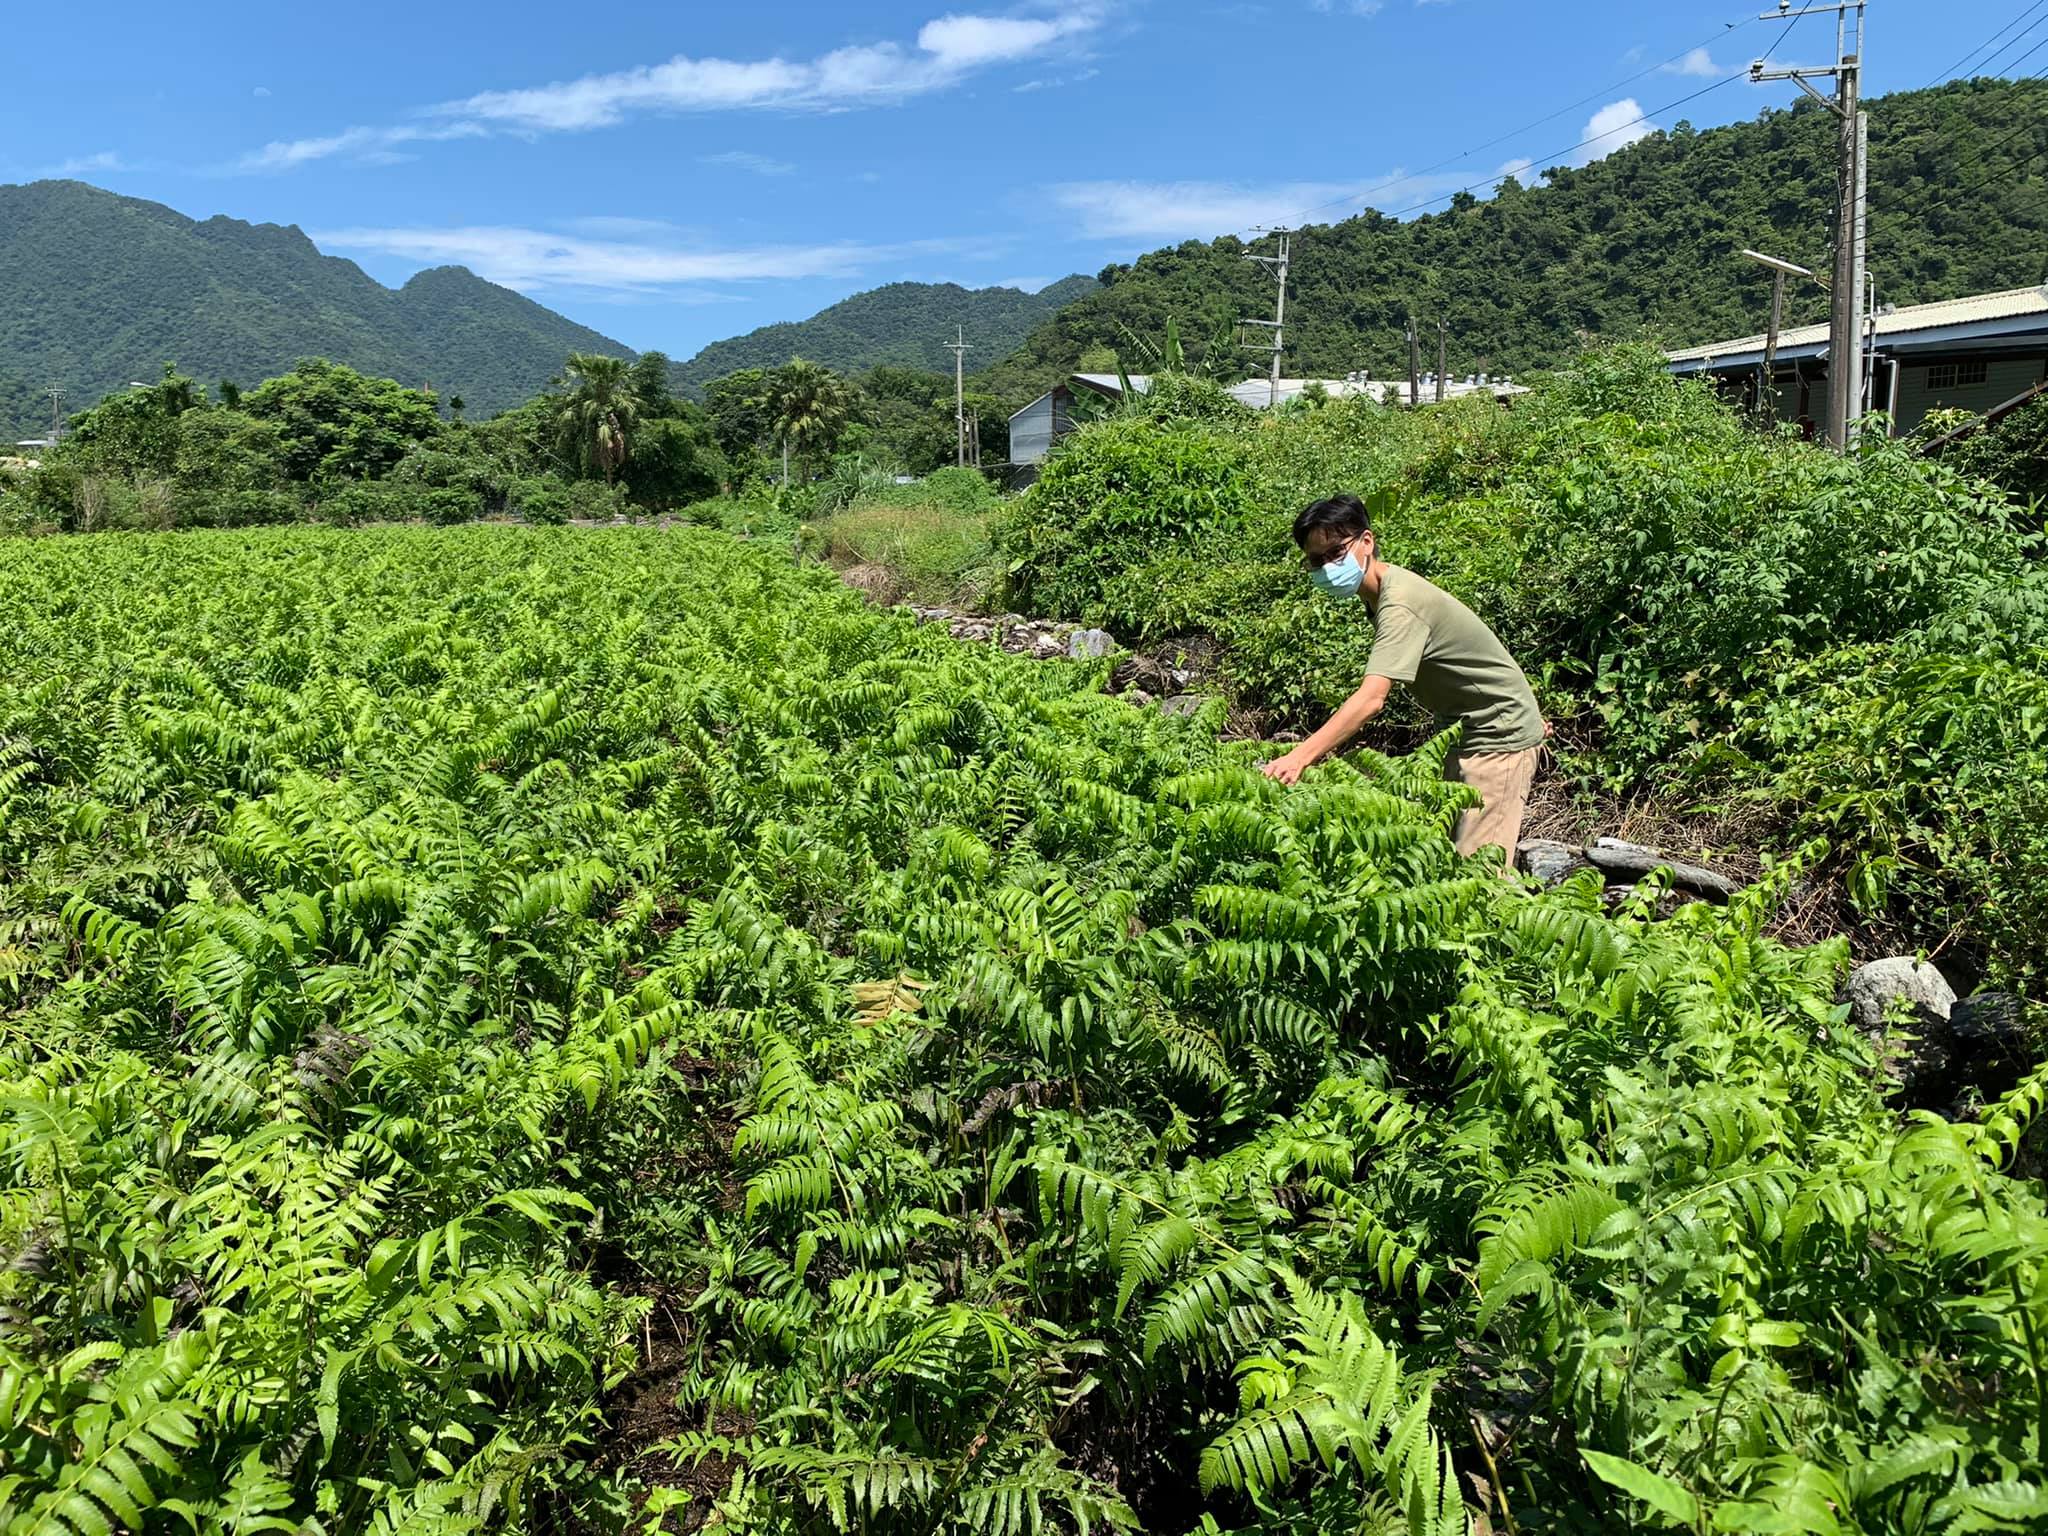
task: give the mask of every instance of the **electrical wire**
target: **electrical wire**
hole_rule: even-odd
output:
[[[1625,122],[1611,126],[1599,134],[1557,151],[1552,152],[1530,163],[1551,165],[1580,150],[1609,140],[1617,133],[1646,122],[1654,117],[1686,105],[1739,80],[1748,78],[1749,70],[1747,66],[1742,71],[1729,75],[1685,96],[1650,109]],[[1459,196],[1496,183],[1501,173],[1494,172],[1462,187],[1400,210],[1391,216],[1399,219],[1451,201]],[[1759,62],[1767,62],[1785,41],[1801,18],[1791,18]],[[1602,90],[1574,105],[1580,105],[1608,92]],[[1574,109],[1569,107],[1552,114],[1552,118]]]
[[[1727,23],[1720,32],[1632,75],[1485,142],[1471,147],[1440,161],[1412,172],[1404,172],[1385,181],[1301,210],[1287,218],[1290,226],[1307,215],[1334,207],[1361,203],[1373,195],[1461,161],[1506,142],[1677,63],[1763,18],[1752,16],[1745,19]],[[2048,5],[2048,0],[2038,0],[2041,5]]]
[[[1565,157],[1578,151],[1610,140],[1615,134],[1648,121],[1657,115],[1677,109],[1749,76],[1746,68],[1741,73],[1731,74],[1679,99],[1648,110],[1625,122],[1613,125],[1599,134],[1534,160],[1530,164],[1556,165]],[[1495,183],[1500,173],[1494,173],[1452,191],[1399,210],[1391,217],[1398,219],[1420,212]]]
[[[2010,174],[2014,169],[2029,164],[2040,156],[2046,146],[2039,146],[2008,166],[2004,167],[1965,186],[1945,194],[1946,200],[1952,203],[1973,193]],[[2025,121],[2010,132],[1985,147],[1984,154],[1992,153],[2028,133],[2041,131],[2040,121]],[[2044,69],[2018,83],[2038,82],[2048,78],[2048,69]]]
[[[1957,76],[1958,72],[2023,21],[2048,7],[2048,0],[2036,0],[2033,5],[2016,16],[1997,32],[1971,50],[1927,83],[1923,89],[1932,87]],[[2033,30],[2031,26],[2021,33],[2022,37]]]

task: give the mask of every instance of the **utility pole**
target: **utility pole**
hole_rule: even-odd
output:
[[[968,348],[964,341],[964,327],[956,327],[956,342],[946,349],[954,351],[956,363],[956,464],[964,468],[968,463],[968,438],[966,416],[964,405],[964,353]]]
[[[1864,296],[1867,249],[1867,115],[1859,107],[1860,74],[1864,48],[1865,0],[1837,0],[1793,10],[1789,0],[1780,0],[1779,8],[1759,18],[1789,20],[1809,14],[1834,13],[1837,19],[1837,65],[1824,69],[1767,71],[1760,60],[1751,64],[1750,79],[1756,83],[1788,79],[1834,111],[1838,124],[1838,202],[1828,364],[1828,440],[1840,452],[1854,445],[1862,404]],[[1808,81],[1830,76],[1837,86],[1832,100],[1823,96]]]
[[[1412,407],[1419,407],[1421,402],[1420,391],[1420,360],[1419,337],[1412,312],[1408,318],[1407,337],[1409,352],[1409,402]]]
[[[61,438],[62,425],[61,404],[65,396],[65,392],[62,387],[53,385],[47,391],[52,410],[52,421],[51,440],[53,447]]]
[[[1247,344],[1252,351],[1270,351],[1269,386],[1269,409],[1279,403],[1284,335],[1285,306],[1290,260],[1290,227],[1275,227],[1254,232],[1275,234],[1278,241],[1277,255],[1267,256],[1245,253],[1245,259],[1265,267],[1275,274],[1277,286],[1275,311],[1273,320],[1246,319],[1243,324],[1271,330],[1272,339],[1269,347],[1264,344]]]
[[[1439,344],[1435,384],[1435,403],[1441,403],[1445,400],[1446,386],[1447,352],[1447,322],[1440,316],[1438,325],[1439,337]]]

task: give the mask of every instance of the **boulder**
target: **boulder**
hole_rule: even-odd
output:
[[[1203,696],[1194,694],[1176,694],[1162,700],[1159,706],[1162,713],[1171,716],[1194,716],[1206,701]]]
[[[1523,839],[1517,847],[1517,865],[1544,887],[1555,887],[1577,870],[1589,864],[1581,847],[1551,839]]]
[[[1852,971],[1843,986],[1843,999],[1849,1004],[1852,1022],[1867,1034],[1879,1034],[1895,999],[1904,999],[1918,1023],[1948,1023],[1957,1000],[1954,991],[1936,968],[1911,956],[1892,956],[1868,962]]]
[[[1737,882],[1702,866],[1671,860],[1655,849],[1613,838],[1601,838],[1584,850],[1585,858],[1604,871],[1637,880],[1661,868],[1670,870],[1673,885],[1690,893],[1725,901],[1741,889]]]
[[[1115,639],[1106,631],[1096,627],[1074,631],[1068,638],[1068,654],[1075,659],[1093,659],[1105,656],[1117,648]]]
[[[2009,1090],[2033,1067],[2040,1050],[2028,1020],[2029,1006],[2024,998],[2004,993],[1979,993],[1955,1003],[1947,1021],[1954,1074],[1962,1085],[1976,1089],[1986,1099],[1995,1099]]]
[[[1951,1114],[1962,1095],[1956,1068],[1950,1017],[1956,1001],[1954,992],[1936,968],[1907,955],[1875,960],[1852,970],[1842,990],[1853,1024],[1877,1045],[1882,1072],[1893,1081],[1895,1098],[1906,1108],[1936,1109]],[[1887,1025],[1887,1016],[1902,1000],[1908,1019],[1902,1028]]]

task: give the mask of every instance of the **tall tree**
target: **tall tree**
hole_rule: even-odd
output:
[[[676,415],[676,402],[670,387],[671,359],[664,353],[656,350],[642,353],[629,367],[630,386],[637,400],[641,417],[648,420]]]
[[[565,447],[587,472],[596,469],[610,485],[630,455],[630,437],[640,418],[640,401],[634,389],[630,367],[623,359],[595,354],[572,354],[567,363],[566,392],[557,413],[557,427]]]
[[[783,484],[789,481],[789,459],[793,449],[800,455],[829,451],[853,416],[856,395],[846,381],[826,367],[801,358],[792,358],[789,362],[767,375],[766,403],[770,421],[783,449]]]

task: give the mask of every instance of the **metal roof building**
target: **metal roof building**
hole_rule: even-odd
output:
[[[1041,464],[1055,442],[1073,428],[1071,409],[1077,389],[1114,400],[1122,397],[1124,383],[1116,374],[1078,373],[1028,404],[1010,418],[1010,462],[1020,467]],[[1227,388],[1227,393],[1250,409],[1261,410],[1295,401],[1316,386],[1331,400],[1363,396],[1384,403],[1409,404],[1407,381],[1376,381],[1363,378],[1331,379],[1280,379],[1276,399],[1272,379],[1257,376]],[[1448,400],[1483,394],[1502,401],[1528,392],[1527,387],[1478,375],[1462,380],[1447,379],[1443,396]],[[1152,381],[1148,375],[1133,375],[1127,380],[1134,393],[1149,393]],[[1420,402],[1427,405],[1435,399],[1434,374],[1425,377]]]
[[[1874,317],[1871,408],[1888,412],[1895,432],[1910,430],[1933,409],[1954,407],[1982,413],[2048,379],[2048,285],[1886,310]],[[1824,411],[1829,328],[1824,324],[1781,330],[1772,380],[1781,419],[1812,418]],[[1677,374],[1715,376],[1753,396],[1767,338],[1761,334],[1666,352],[1670,368]]]

